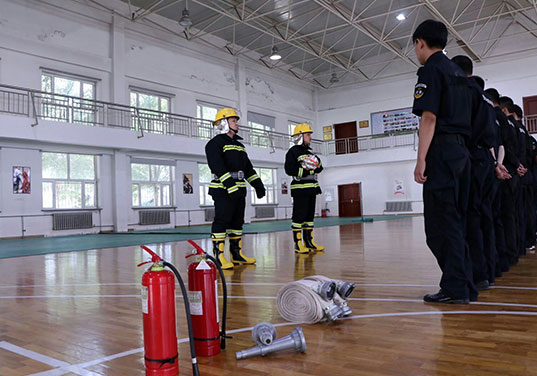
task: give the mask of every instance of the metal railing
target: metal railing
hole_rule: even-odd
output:
[[[38,124],[39,119],[111,128],[116,128],[139,132],[141,137],[146,133],[151,133],[202,139],[207,140],[213,136],[214,128],[210,121],[172,113],[150,110],[118,104],[63,95],[6,85],[0,85],[0,113],[6,113],[25,116],[36,119],[34,125]],[[417,141],[416,131],[410,133],[357,137],[328,141],[312,140],[311,146],[315,154],[346,154],[370,150],[406,146],[412,146],[416,149]],[[244,144],[276,150],[286,150],[292,145],[290,136],[285,133],[256,129],[241,124],[240,132]],[[537,132],[537,117],[526,117],[526,124],[532,133]]]
[[[525,116],[524,121],[525,125],[527,129],[530,134],[534,134],[537,133],[537,115],[528,115],[530,116]]]
[[[416,150],[418,141],[417,130],[401,134],[396,133],[387,135],[369,136],[354,137],[329,141],[325,142],[325,153],[329,155],[338,154],[347,154],[379,149],[402,147],[407,147],[412,146]]]
[[[0,85],[0,113],[7,113],[35,118],[37,123],[38,119],[103,127],[124,129],[138,132],[142,135],[146,133],[180,136],[209,140],[213,136],[214,128],[210,121],[176,114],[145,109],[100,101],[49,93],[7,85]],[[291,139],[289,135],[277,132],[255,129],[242,125],[240,125],[240,133],[244,144],[272,149],[288,150]],[[324,154],[323,142],[318,140],[312,140],[312,148],[317,153]]]

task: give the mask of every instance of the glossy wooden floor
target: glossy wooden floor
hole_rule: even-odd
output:
[[[528,255],[498,281],[495,288],[481,294],[479,302],[466,306],[448,306],[424,304],[421,299],[425,293],[436,291],[440,273],[433,257],[425,246],[422,217],[316,229],[316,240],[328,247],[324,254],[296,256],[291,252],[292,240],[290,232],[249,235],[244,241],[247,254],[255,253],[258,260],[257,266],[238,267],[227,273],[231,296],[228,329],[238,330],[228,342],[227,350],[213,358],[199,358],[201,374],[206,375],[526,375],[537,374],[537,260],[535,254]],[[39,375],[88,375],[127,376],[144,375],[141,309],[139,286],[143,270],[135,265],[146,258],[136,246],[0,260],[0,376]],[[283,353],[237,361],[234,356],[236,351],[253,346],[249,328],[261,321],[284,323],[277,311],[274,298],[281,284],[317,273],[358,283],[350,304],[356,316],[331,324],[302,325],[308,348],[305,354]],[[186,242],[152,246],[181,269],[185,269],[184,254],[191,249]],[[180,346],[180,373],[190,375],[188,345],[183,342]],[[177,299],[179,338],[186,338],[182,301]],[[287,335],[294,326],[280,326],[278,336]]]

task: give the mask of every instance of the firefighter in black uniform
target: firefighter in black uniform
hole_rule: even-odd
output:
[[[489,230],[493,228],[492,212],[490,202],[485,198],[490,197],[494,172],[494,158],[491,152],[495,136],[495,116],[492,104],[489,99],[484,97],[483,89],[477,81],[482,79],[478,77],[472,77],[473,69],[473,64],[470,58],[459,54],[451,60],[458,65],[469,78],[472,97],[472,132],[468,144],[471,160],[471,174],[470,193],[467,214],[467,225],[466,238],[469,247],[472,263],[474,281],[478,290],[485,290],[489,288],[489,263],[496,259],[492,254],[492,242],[489,238],[493,235]],[[490,269],[494,271],[495,267],[491,265]]]
[[[297,253],[307,253],[310,251],[323,251],[324,247],[316,244],[313,240],[313,233],[316,196],[322,192],[317,181],[317,176],[323,169],[320,158],[312,153],[310,146],[313,132],[309,124],[298,124],[293,131],[293,140],[295,145],[290,148],[286,155],[285,164],[285,174],[294,177],[290,187],[293,201],[292,227],[294,243],[294,251]]]
[[[469,253],[465,240],[466,216],[470,184],[470,157],[466,145],[471,133],[471,96],[468,79],[463,71],[446,57],[443,52],[447,42],[447,29],[443,23],[429,19],[418,26],[413,35],[414,48],[419,62],[424,65],[418,71],[418,80],[414,90],[414,98],[413,113],[420,117],[418,154],[414,175],[415,181],[423,185],[424,214],[426,239],[429,247],[435,256],[442,271],[439,293],[424,295],[425,302],[438,303],[468,304],[469,300],[477,300],[477,290],[473,284],[472,267]]]
[[[209,186],[209,193],[214,200],[215,212],[211,235],[215,257],[220,263],[223,269],[232,269],[234,264],[255,264],[256,259],[252,257],[246,257],[242,251],[242,231],[244,220],[246,189],[246,180],[256,191],[257,198],[265,197],[265,187],[254,169],[243,144],[238,141],[242,139],[238,134],[238,123],[239,117],[234,109],[226,108],[219,110],[213,123],[220,132],[206,144],[205,151],[209,167],[214,177]],[[231,263],[226,259],[224,253],[226,233],[229,236]]]

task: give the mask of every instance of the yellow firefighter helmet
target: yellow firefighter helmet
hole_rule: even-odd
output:
[[[216,117],[213,123],[213,125],[218,125],[221,120],[233,117],[237,118],[237,120],[240,119],[240,118],[234,108],[224,108],[222,109],[221,109],[217,112]]]
[[[306,133],[313,133],[313,132],[310,125],[305,123],[301,123],[301,124],[296,125],[293,132],[293,137],[296,136]]]

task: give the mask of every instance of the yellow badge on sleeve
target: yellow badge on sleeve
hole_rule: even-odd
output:
[[[416,99],[420,99],[424,95],[427,88],[427,85],[422,83],[418,83],[415,87],[414,98]]]

